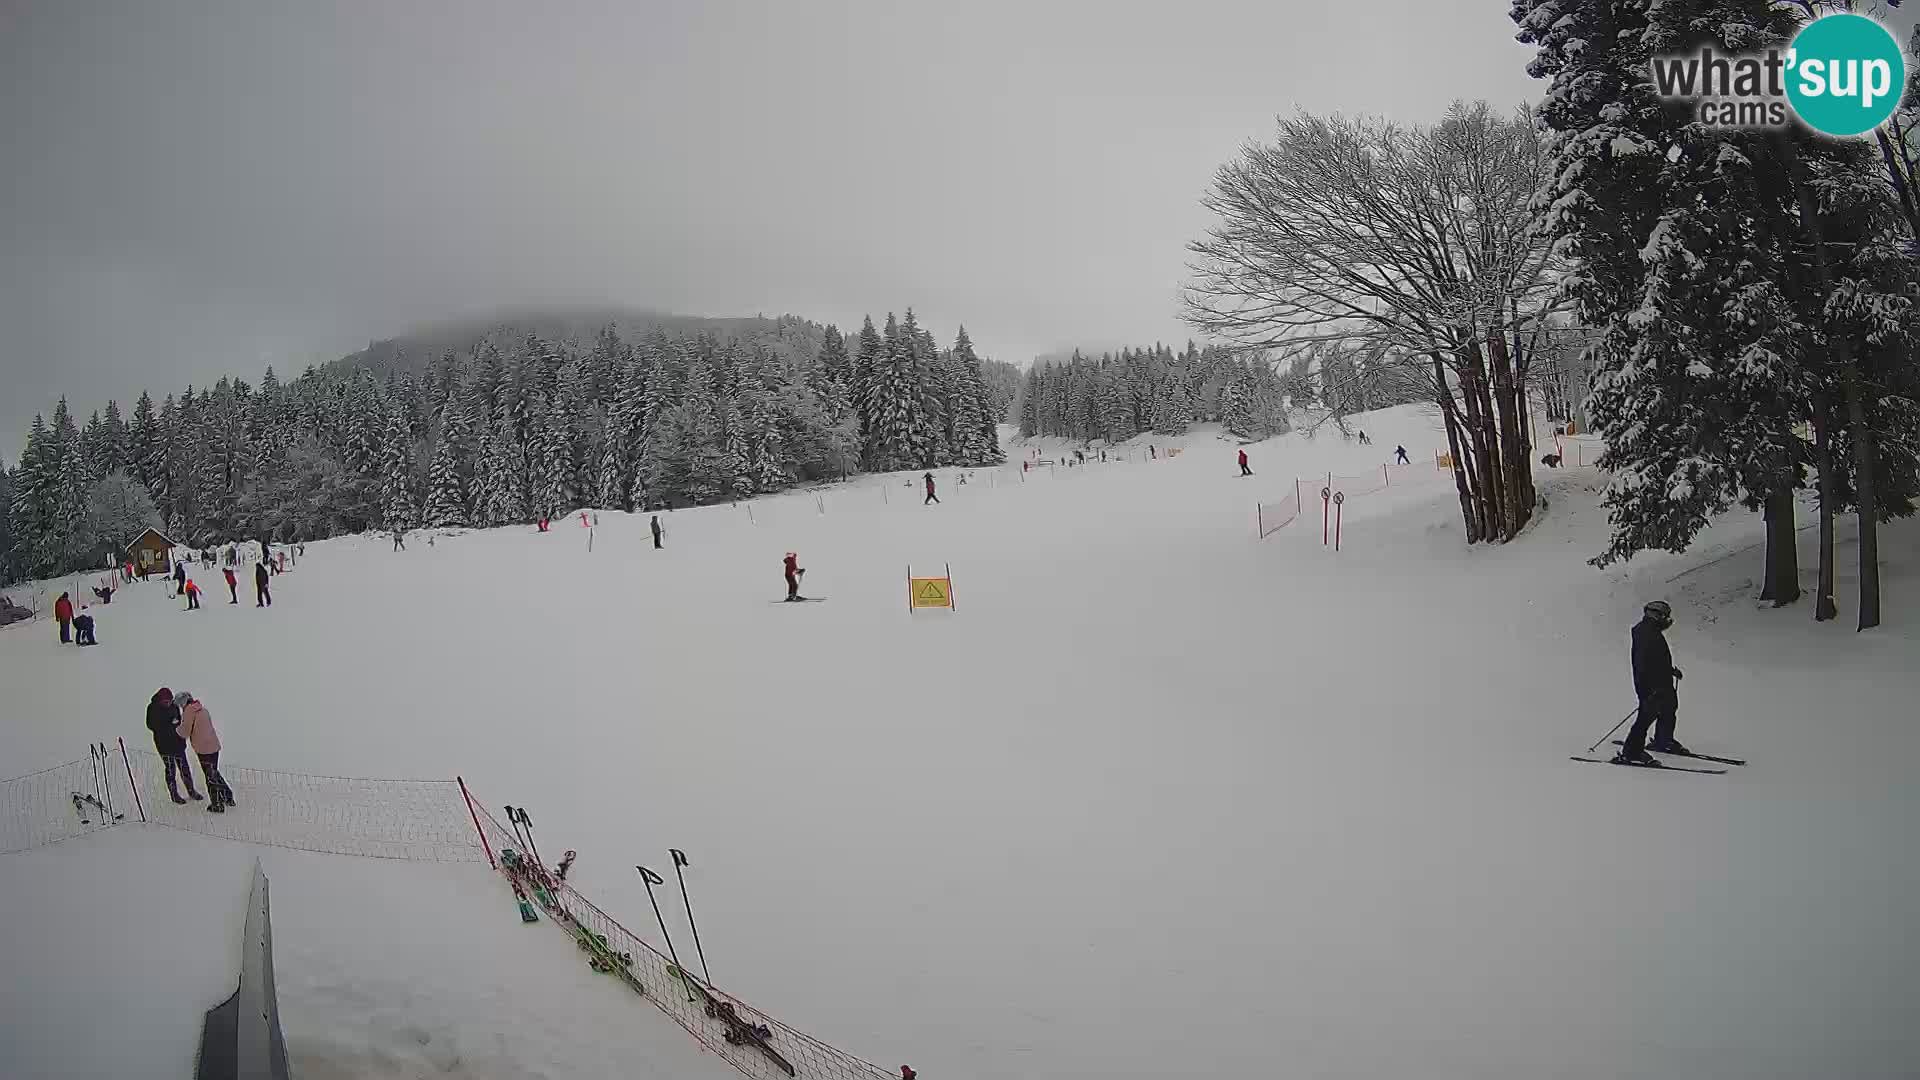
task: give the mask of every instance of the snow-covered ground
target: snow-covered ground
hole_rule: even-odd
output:
[[[923,508],[915,479],[894,477],[667,515],[667,549],[650,549],[645,517],[603,513],[590,550],[578,524],[461,534],[395,554],[381,537],[314,543],[265,611],[211,601],[188,614],[156,583],[132,588],[103,613],[98,650],[61,649],[44,621],[0,630],[0,771],[10,775],[82,755],[87,740],[140,735],[143,704],[156,686],[191,687],[215,713],[231,764],[315,773],[465,778],[485,800],[530,807],[545,850],[579,849],[578,887],[635,930],[653,925],[635,866],[682,847],[713,979],[785,1021],[875,1062],[911,1062],[923,1077],[1896,1077],[1920,1062],[1915,783],[1920,529],[1904,523],[1884,534],[1890,624],[1866,635],[1753,603],[1758,520],[1730,517],[1689,552],[1603,572],[1585,565],[1606,534],[1592,470],[1541,472],[1549,507],[1523,541],[1468,551],[1430,418],[1409,408],[1366,419],[1374,446],[1294,435],[1250,447],[1256,477],[1237,478],[1231,442],[1199,432],[1178,457],[1046,471],[983,470]],[[485,866],[409,864],[268,851],[282,1014],[302,1076],[418,1075],[457,1055],[470,1076],[728,1076],[680,1028],[591,972],[551,929],[521,927]],[[228,993],[252,848],[136,825],[0,858],[0,964],[9,973],[0,1074],[89,1077],[144,1046],[158,1075],[184,1075],[202,1010]],[[1644,601],[1673,600],[1684,741],[1754,761],[1726,776],[1667,775],[1569,762],[1632,706],[1625,636]],[[1369,474],[1402,442],[1416,461],[1388,488],[1348,500],[1339,554],[1321,546],[1317,501],[1291,527],[1257,541],[1253,504],[1290,495],[1296,476]],[[907,613],[905,575],[951,564],[958,611]],[[781,553],[797,551],[818,604],[779,606]]]

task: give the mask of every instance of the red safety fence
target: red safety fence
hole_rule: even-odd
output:
[[[475,800],[468,799],[471,815],[510,890],[501,889],[502,905],[511,905],[524,893],[529,910],[566,934],[586,964],[609,976],[610,989],[650,1002],[745,1076],[767,1080],[801,1077],[835,1080],[884,1080],[898,1075],[790,1027],[684,969],[580,893],[529,854],[517,829],[504,826]]]

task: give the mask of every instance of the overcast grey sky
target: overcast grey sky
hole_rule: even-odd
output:
[[[565,2],[0,0],[0,456],[14,461],[31,418],[65,392],[78,412],[234,372],[254,377],[270,362],[287,371],[444,318],[537,303],[612,303],[706,315],[792,312],[845,325],[909,306],[944,340],[962,320],[987,354],[1018,362],[1063,344],[1185,339],[1174,313],[1186,242],[1207,224],[1197,204],[1215,167],[1295,107],[1431,121],[1456,97],[1510,105],[1538,96],[1500,0],[1167,2]]]

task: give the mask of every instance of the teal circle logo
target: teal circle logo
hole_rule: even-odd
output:
[[[1807,125],[1826,135],[1845,137],[1864,135],[1885,123],[1899,105],[1905,89],[1906,73],[1903,53],[1893,35],[1879,23],[1865,16],[1842,13],[1819,18],[1803,27],[1792,41],[1787,79],[1787,95],[1794,110]]]

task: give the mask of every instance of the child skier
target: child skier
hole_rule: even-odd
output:
[[[1253,475],[1252,471],[1249,466],[1249,459],[1247,453],[1243,448],[1238,451],[1238,463],[1240,470],[1240,476],[1249,476]]]
[[[797,554],[793,552],[787,552],[783,560],[784,574],[787,590],[786,602],[794,602],[802,599],[799,594],[800,579],[806,571],[799,567],[797,561]]]
[[[923,501],[923,506],[929,504],[939,504],[940,501],[937,496],[935,488],[935,480],[933,475],[930,471],[924,474],[925,494]]]

